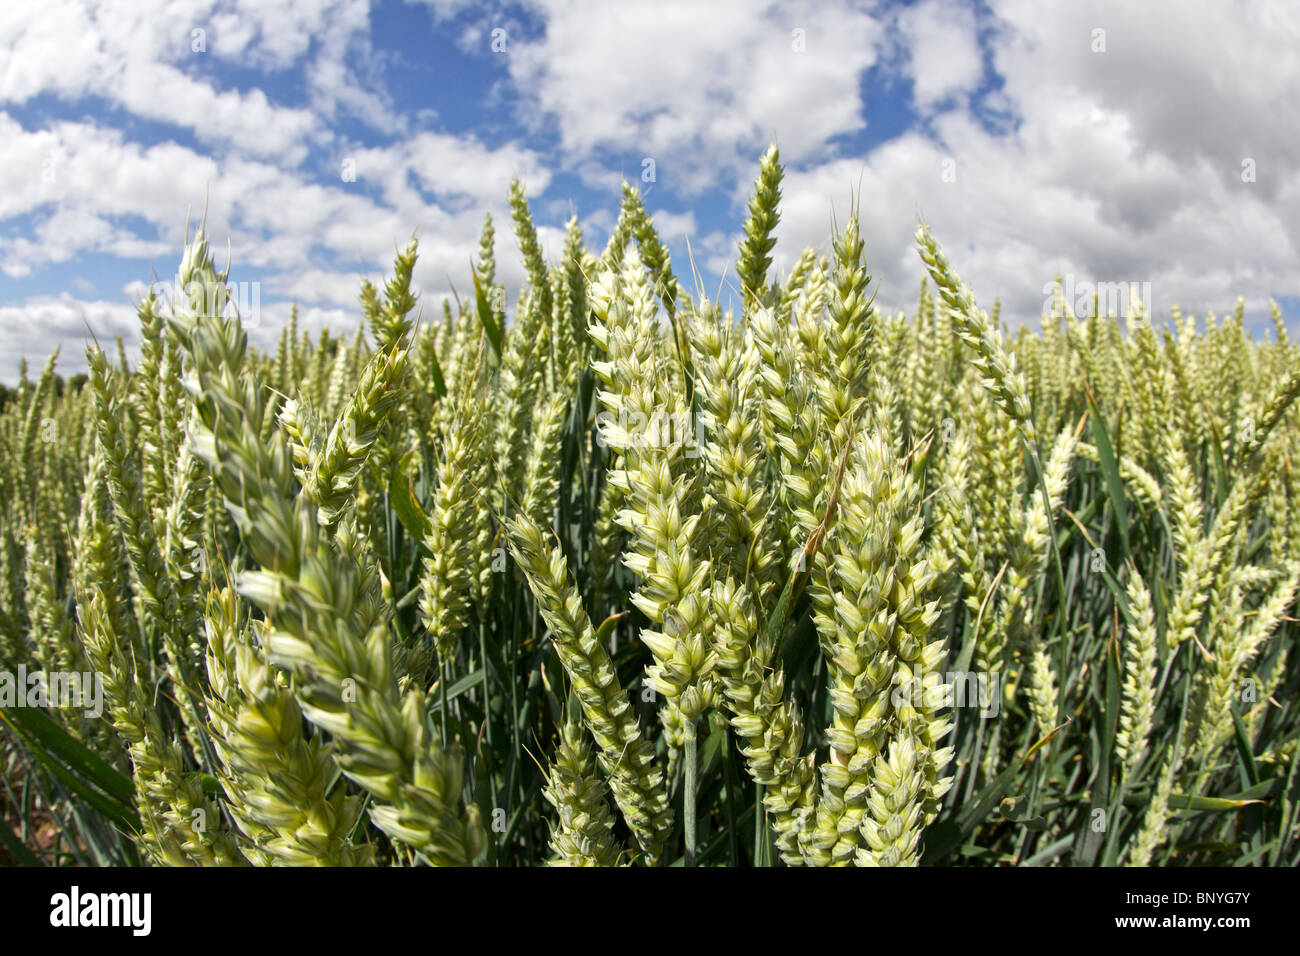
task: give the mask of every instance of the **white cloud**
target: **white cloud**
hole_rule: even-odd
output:
[[[0,103],[22,103],[41,93],[52,93],[72,102],[87,96],[98,96],[137,116],[188,129],[202,142],[224,146],[238,143],[242,150],[295,163],[306,157],[304,140],[319,125],[310,111],[273,105],[262,91],[219,90],[195,74],[204,68],[202,56],[281,66],[305,49],[301,39],[336,11],[329,6],[303,7],[311,16],[285,19],[284,6],[214,2],[164,2],[160,0],[113,0],[92,4],[53,0],[41,4],[10,4],[0,16],[0,47],[8,53],[0,65]],[[221,43],[221,25],[236,24],[228,44]]]
[[[56,297],[31,297],[21,304],[0,306],[0,340],[3,344],[4,365],[0,367],[0,379],[10,382],[16,381],[19,357],[27,357],[30,366],[40,367],[57,348],[61,351],[55,370],[65,376],[85,370],[85,348],[95,339],[110,353],[119,334],[129,344],[134,342],[138,334],[138,321],[134,308],[127,304],[96,300],[81,300],[64,294]],[[129,355],[138,354],[128,350]]]
[[[784,269],[810,241],[826,251],[831,200],[842,222],[851,191],[859,189],[868,263],[881,282],[881,306],[913,305],[922,269],[910,242],[918,214],[926,217],[957,268],[987,306],[1000,295],[1006,319],[1036,321],[1043,304],[1042,286],[1059,272],[1087,282],[1149,281],[1158,311],[1177,303],[1197,312],[1229,310],[1240,292],[1256,322],[1265,322],[1269,295],[1300,295],[1300,145],[1291,132],[1300,125],[1300,44],[1293,43],[1300,18],[1275,6],[1269,37],[1262,37],[1246,8],[1163,4],[1049,7],[1031,3],[993,3],[997,23],[990,41],[994,64],[1005,81],[998,103],[1015,115],[1009,132],[982,126],[968,106],[981,78],[975,70],[938,79],[917,96],[937,107],[928,133],[911,132],[880,146],[865,158],[806,165],[787,174],[776,261]],[[1260,181],[1242,183],[1241,160],[1255,157]],[[1106,28],[1107,53],[1092,53],[1093,28]],[[913,51],[922,72],[934,56],[918,55],[932,40],[919,40]],[[943,181],[944,160],[955,162],[956,182]],[[923,25],[927,7],[912,14]]]
[[[660,209],[651,212],[651,218],[654,223],[656,230],[666,243],[676,243],[695,234],[697,230],[694,212],[689,210],[681,213],[676,213]]]
[[[220,241],[229,236],[237,269],[243,264],[299,276],[321,269],[321,255],[339,260],[342,274],[387,269],[395,249],[419,229],[422,239],[421,274],[445,287],[447,273],[463,274],[477,243],[485,205],[493,209],[498,226],[510,227],[505,192],[511,175],[522,175],[534,192],[545,187],[550,175],[531,152],[508,145],[492,150],[474,140],[426,134],[389,148],[358,152],[358,182],[322,184],[257,159],[230,158],[218,163],[185,147],[165,142],[149,148],[125,141],[120,132],[82,123],[58,123],[48,129],[28,131],[0,112],[0,159],[17,188],[0,192],[0,219],[32,215],[32,235],[0,240],[0,271],[18,277],[89,250],[131,257],[179,255],[186,208],[197,222],[207,196],[209,234]],[[509,242],[501,247],[503,280],[520,280]],[[118,223],[130,216],[145,222],[156,232],[150,237]],[[415,182],[454,205],[451,209],[428,200],[414,188]],[[55,156],[52,177],[44,176],[48,157]],[[363,188],[377,185],[382,198],[372,198]],[[354,305],[355,291],[343,301]]]
[[[868,261],[888,308],[914,301],[921,270],[910,241],[918,213],[924,215],[983,303],[1001,295],[1007,319],[1038,315],[1042,285],[1060,271],[1084,280],[1151,282],[1157,306],[1228,309],[1239,290],[1257,313],[1268,295],[1300,295],[1300,15],[1284,4],[1117,3],[1048,6],[1023,0],[991,0],[985,5],[929,0],[893,12],[873,4],[668,3],[649,9],[561,0],[526,0],[543,29],[524,31],[499,6],[464,17],[454,29],[479,57],[495,24],[510,24],[510,51],[493,65],[502,77],[491,95],[518,105],[519,139],[495,146],[484,136],[429,131],[432,113],[399,111],[378,80],[366,0],[121,0],[0,6],[0,164],[7,176],[0,198],[0,277],[26,278],[87,253],[150,261],[164,280],[174,269],[187,208],[197,220],[206,194],[213,245],[231,243],[235,272],[257,275],[273,325],[296,296],[313,322],[352,328],[360,276],[380,279],[413,231],[422,239],[416,278],[430,310],[456,285],[462,295],[486,207],[496,222],[498,274],[514,295],[524,277],[504,196],[511,176],[522,178],[543,224],[568,218],[568,196],[548,195],[561,165],[606,204],[581,216],[591,244],[612,225],[623,176],[640,185],[685,282],[684,239],[701,266],[729,274],[757,156],[775,138],[788,167],[775,261],[784,270],[807,242],[827,253],[832,208],[842,223],[852,194],[859,193]],[[26,298],[0,312],[0,373],[23,351],[42,356],[41,339],[80,343],[82,311],[134,338],[133,309],[97,300],[82,279],[76,298]],[[844,144],[873,120],[862,98],[863,73],[876,63],[910,77],[921,123],[861,157]],[[113,106],[98,119],[26,128],[3,110],[49,94],[75,106]],[[231,65],[303,83],[302,99],[289,107],[253,87],[222,85],[218,78]],[[122,116],[155,120],[193,133],[195,145],[139,142]],[[722,227],[698,209],[664,211],[707,190],[729,194],[733,219]],[[439,29],[474,6],[460,0],[436,0],[430,19]],[[333,131],[340,117],[358,118],[381,136],[354,142]],[[546,224],[539,232],[548,255],[559,256],[563,232]],[[347,156],[356,162],[358,181],[344,182],[336,167]],[[191,52],[192,29],[206,29],[207,53]],[[645,157],[655,159],[655,183],[639,182]],[[1241,181],[1246,160],[1255,164],[1257,182]]]
[[[881,27],[855,4],[758,4],[745,0],[714,3],[664,2],[649,10],[621,4],[584,4],[555,0],[538,0],[534,5],[547,22],[544,36],[535,42],[515,44],[508,56],[510,75],[529,106],[557,119],[564,151],[579,161],[600,149],[636,159],[654,157],[660,182],[670,181],[675,192],[696,193],[746,167],[772,136],[777,137],[787,158],[798,160],[822,155],[833,137],[859,130],[864,123],[858,77],[874,62]],[[802,31],[803,52],[796,52],[796,30]]]
[[[412,188],[412,182],[444,202],[466,200],[474,208],[502,199],[512,178],[519,178],[529,196],[543,193],[550,180],[550,173],[532,151],[509,145],[490,150],[472,136],[456,136],[426,132],[399,140],[393,146],[355,150],[358,177],[379,184],[388,202],[395,206],[423,201]]]
[[[984,68],[978,43],[976,18],[972,8],[955,0],[926,0],[899,13],[898,21],[906,51],[906,73],[914,81],[914,98],[920,109],[926,110],[955,94],[969,91],[979,83]]]

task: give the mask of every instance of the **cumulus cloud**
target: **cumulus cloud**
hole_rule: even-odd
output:
[[[285,22],[281,6],[193,2],[170,3],[133,0],[88,4],[67,0],[54,0],[37,5],[11,5],[0,17],[0,45],[7,53],[0,65],[0,103],[21,103],[45,93],[73,101],[93,95],[130,114],[185,129],[207,144],[224,145],[239,141],[244,149],[299,161],[306,155],[303,140],[318,124],[310,111],[273,105],[262,90],[219,90],[196,73],[204,56],[275,66],[300,50],[303,20]],[[221,43],[222,24],[235,25],[230,44]],[[324,10],[317,8],[310,22],[317,23]]]
[[[428,291],[434,307],[452,289],[454,275],[462,284],[477,247],[485,206],[498,221],[497,253],[501,280],[517,288],[525,274],[509,235],[505,187],[512,175],[522,176],[536,190],[546,187],[549,174],[530,151],[507,146],[492,150],[473,139],[419,135],[390,148],[357,151],[356,181],[319,182],[256,158],[230,157],[221,161],[170,142],[147,147],[128,141],[120,131],[85,123],[57,123],[46,129],[28,130],[0,112],[1,161],[20,188],[0,193],[0,218],[26,221],[25,231],[0,238],[0,274],[19,279],[90,253],[102,253],[129,261],[148,260],[163,281],[170,279],[182,244],[188,208],[192,228],[207,205],[206,229],[218,247],[229,241],[234,280],[255,281],[269,317],[282,322],[292,298],[333,317],[335,329],[355,324],[360,278],[380,279],[396,252],[415,232],[422,238],[415,282]],[[31,334],[0,335],[0,361],[11,378],[19,354],[43,354],[62,343],[73,368],[81,368],[81,325],[41,321]],[[562,230],[541,229],[542,245],[554,256],[563,248]],[[95,302],[77,303],[61,298],[65,312],[76,304],[94,311]],[[43,345],[31,352],[32,335],[44,336]],[[11,316],[34,301],[9,306]],[[128,323],[125,337],[134,342],[135,329]],[[141,280],[149,277],[148,270],[134,266]]]
[[[985,122],[970,105],[983,80],[976,69],[944,71],[917,86],[918,104],[938,105],[925,129],[902,134],[863,157],[797,167],[787,179],[777,262],[786,268],[805,243],[825,243],[831,200],[843,219],[852,191],[859,190],[869,257],[882,283],[881,303],[913,303],[922,271],[910,243],[918,215],[928,219],[956,265],[986,303],[1001,296],[1006,318],[1036,321],[1043,306],[1042,286],[1060,272],[1088,282],[1149,282],[1156,308],[1231,309],[1239,292],[1258,322],[1266,317],[1269,296],[1300,293],[1296,264],[1300,250],[1300,144],[1291,133],[1300,123],[1300,44],[1289,43],[1300,20],[1285,8],[1180,4],[1177,17],[1166,4],[1049,7],[1010,0],[992,4],[988,47],[1001,85],[997,103],[1015,118],[1010,131]],[[928,26],[943,3],[926,3],[901,16],[903,35],[918,31],[912,57],[922,72],[936,56],[921,53],[945,32]],[[1256,182],[1243,181],[1243,161],[1254,160]],[[1258,31],[1264,19],[1273,25],[1266,39]]]
[[[37,219],[37,242],[0,244],[0,270],[25,275],[32,267],[65,259],[64,251],[101,250],[111,241],[127,245],[134,233],[108,227],[109,218],[128,216],[144,218],[171,247],[179,241],[186,208],[207,195],[209,232],[230,235],[240,257],[270,267],[306,267],[317,250],[375,264],[389,258],[393,242],[417,228],[450,229],[461,238],[477,237],[484,202],[501,202],[510,176],[519,174],[537,190],[545,187],[549,176],[532,152],[508,146],[491,150],[472,139],[420,135],[392,147],[357,151],[354,181],[318,182],[262,160],[234,157],[218,162],[194,150],[167,142],[148,147],[126,141],[119,131],[82,123],[59,123],[46,130],[28,130],[0,112],[0,138],[5,142],[3,163],[20,188],[0,193],[0,219],[32,214]],[[459,203],[467,211],[450,211],[421,193]]]
[[[84,350],[95,338],[107,350],[112,350],[117,336],[122,336],[125,342],[134,343],[138,336],[138,323],[134,309],[125,303],[97,300],[82,300],[66,295],[32,297],[19,304],[0,306],[0,341],[4,342],[7,356],[13,360],[14,367],[7,379],[12,381],[17,371],[16,365],[19,358],[26,358],[31,366],[41,366],[56,347],[60,350],[56,371],[65,376],[85,369]],[[129,349],[128,355],[134,357],[139,350]]]
[[[565,153],[580,160],[601,151],[639,162],[643,156],[656,160],[658,179],[671,178],[674,189],[688,195],[733,179],[774,136],[791,160],[807,160],[820,156],[835,137],[863,128],[860,75],[874,63],[882,26],[856,3],[755,3],[750,0],[727,0],[718,3],[664,2],[650,10],[622,4],[584,4],[561,0],[538,0],[532,5],[547,26],[541,38],[512,46],[507,67],[528,107],[556,120]]]
[[[685,282],[696,265],[711,295],[732,264],[756,158],[774,138],[788,167],[775,262],[784,271],[807,243],[829,253],[829,226],[857,201],[883,306],[911,304],[922,273],[910,241],[918,215],[926,218],[982,301],[1001,298],[1008,321],[1037,319],[1046,283],[1059,273],[1084,281],[1149,281],[1156,309],[1229,310],[1239,291],[1258,320],[1270,296],[1300,296],[1300,14],[1287,4],[1162,2],[1041,5],[1024,0],[925,0],[906,6],[867,3],[667,2],[652,9],[561,0],[479,3],[433,0],[427,22],[481,69],[480,102],[469,102],[452,74],[418,95],[386,89],[367,0],[53,0],[0,8],[0,160],[0,374],[11,380],[17,355],[38,358],[62,342],[64,366],[79,367],[86,321],[134,341],[133,301],[152,271],[170,277],[186,219],[203,213],[217,246],[230,242],[236,277],[258,281],[268,321],[253,337],[269,344],[294,298],[306,328],[354,326],[359,278],[379,279],[412,233],[422,240],[415,278],[429,310],[465,283],[486,209],[496,220],[498,275],[514,293],[524,279],[504,194],[512,176],[526,183],[544,250],[558,257],[564,220],[575,213],[595,246],[613,225],[620,179],[638,182]],[[492,29],[509,32],[505,55],[488,51]],[[103,262],[122,266],[106,286]],[[77,268],[94,256],[99,274]]]
[[[913,95],[918,106],[925,111],[955,95],[968,94],[979,85],[983,72],[983,60],[978,41],[978,26],[973,8],[952,0],[926,0],[899,12],[898,23],[906,75],[913,81]]]

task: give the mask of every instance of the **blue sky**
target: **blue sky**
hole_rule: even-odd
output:
[[[11,0],[0,14],[0,163],[7,174],[0,196],[0,380],[13,382],[22,355],[35,365],[59,345],[64,374],[82,369],[86,328],[136,344],[134,306],[152,279],[173,277],[187,221],[207,210],[210,237],[231,249],[234,280],[257,284],[261,306],[254,341],[270,343],[296,299],[308,328],[355,329],[359,279],[382,277],[396,247],[418,232],[423,251],[416,277],[429,308],[466,286],[484,211],[497,221],[499,272],[513,299],[523,275],[504,200],[512,175],[525,182],[546,249],[559,252],[565,219],[576,213],[591,247],[602,248],[617,212],[621,178],[638,183],[684,277],[693,259],[711,296],[729,272],[758,155],[775,139],[788,166],[775,266],[784,270],[808,243],[827,249],[832,213],[842,219],[856,194],[882,307],[912,306],[921,274],[910,240],[918,215],[924,216],[982,302],[1000,298],[1008,322],[1038,321],[1048,281],[1147,283],[1156,311],[1225,312],[1243,295],[1252,327],[1266,330],[1271,299],[1294,327],[1300,316],[1300,20],[1292,4],[1105,3],[927,0],[910,3],[633,3],[304,0]]]

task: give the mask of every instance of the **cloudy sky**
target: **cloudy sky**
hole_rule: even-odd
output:
[[[309,328],[356,329],[359,279],[382,277],[396,247],[418,233],[423,251],[416,278],[432,308],[454,287],[463,292],[485,209],[497,220],[499,274],[514,294],[523,274],[504,203],[512,175],[524,181],[548,252],[559,252],[564,220],[577,213],[592,247],[603,247],[618,207],[620,179],[637,182],[683,277],[692,256],[711,296],[731,270],[747,192],[766,143],[778,142],[787,170],[775,262],[784,270],[808,243],[827,249],[830,223],[859,198],[869,261],[886,308],[913,304],[921,275],[910,237],[922,215],[984,304],[999,296],[1008,322],[1038,322],[1046,283],[1059,273],[1077,282],[1146,282],[1156,309],[1224,313],[1243,295],[1249,324],[1262,333],[1274,298],[1294,329],[1300,318],[1300,11],[1293,2],[1080,2],[928,0],[912,3],[631,2],[406,0],[5,0],[0,22],[0,380],[13,383],[21,356],[38,365],[58,345],[65,375],[82,369],[86,332],[135,340],[134,305],[152,280],[173,278],[187,222],[207,211],[209,233],[262,306],[255,340],[270,341],[296,299]]]

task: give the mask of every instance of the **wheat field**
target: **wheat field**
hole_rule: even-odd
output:
[[[252,349],[201,226],[182,252],[174,299],[140,302],[140,360],[90,344],[87,375],[63,381],[51,362],[9,394],[0,415],[0,757],[4,771],[0,852],[11,862],[51,865],[1067,865],[1297,865],[1300,861],[1296,595],[1300,580],[1300,358],[1275,307],[1273,335],[1252,338],[1242,316],[1154,316],[1134,298],[1121,316],[1076,309],[1059,290],[1041,321],[1014,331],[979,305],[924,223],[914,239],[927,275],[911,314],[881,311],[858,212],[779,277],[771,267],[783,172],[775,147],[761,159],[734,270],[739,308],[726,311],[681,280],[635,189],[626,185],[612,239],[597,253],[571,220],[560,262],[546,262],[519,183],[508,194],[528,282],[512,304],[497,281],[492,220],[486,219],[468,302],[421,302],[411,287],[418,243],[403,248],[383,289],[363,283],[356,334],[300,335],[295,311],[273,355]]]

